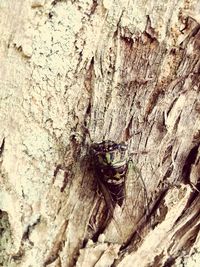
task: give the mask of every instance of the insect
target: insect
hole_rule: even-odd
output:
[[[97,176],[99,183],[104,185],[108,191],[112,202],[113,208],[117,204],[120,206],[122,206],[125,195],[125,182],[128,165],[129,158],[127,149],[127,145],[123,142],[119,144],[109,140],[108,141],[104,141],[100,143],[94,143],[91,147],[91,151],[94,161],[94,165],[96,170]]]
[[[132,231],[136,225],[136,224],[145,213],[145,203],[146,191],[145,186],[140,174],[130,160],[130,156],[128,152],[128,146],[125,142],[117,143],[111,140],[107,140],[99,143],[93,143],[91,146],[91,159],[93,163],[96,175],[100,189],[101,190],[110,213],[110,219],[115,217],[113,215],[117,205],[121,208],[122,212],[119,218],[115,220],[119,226],[120,223],[121,225],[128,224],[126,227],[127,233],[124,233],[124,236],[128,235],[128,231]],[[127,210],[123,212],[126,205],[126,203],[129,208],[128,215],[127,217]],[[118,229],[121,228],[117,226]]]

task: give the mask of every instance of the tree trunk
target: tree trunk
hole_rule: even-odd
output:
[[[200,47],[199,0],[179,1],[87,0],[83,1],[41,0],[0,1],[1,38],[0,137],[0,265],[12,267],[63,267],[150,266],[200,266],[200,240],[199,235],[200,191],[200,155],[199,151],[200,137],[200,106],[199,97]],[[129,155],[132,165],[127,162],[128,169],[125,182],[126,192],[122,205],[109,205],[109,201],[106,197],[107,187],[102,190],[94,165],[94,159],[90,153],[90,148],[93,143],[99,143],[104,140],[110,140],[116,143],[127,142]]]

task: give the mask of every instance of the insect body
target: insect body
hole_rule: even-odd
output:
[[[139,170],[134,165],[128,153],[128,147],[124,142],[118,143],[109,140],[98,143],[91,144],[91,160],[94,166],[96,174],[96,178],[98,181],[99,187],[102,193],[108,209],[108,217],[100,225],[100,231],[97,231],[96,236],[104,230],[109,225],[109,221],[111,222],[110,226],[112,230],[115,229],[117,233],[115,242],[119,242],[126,243],[131,233],[137,232],[138,223],[140,223],[141,218],[146,216],[146,210],[148,210],[146,204],[148,205],[147,193],[145,185]],[[115,227],[112,227],[113,223]],[[120,205],[121,209],[118,208]]]
[[[109,140],[108,141],[104,141],[100,143],[94,143],[91,147],[91,151],[94,162],[95,169],[97,173],[97,177],[99,181],[100,185],[108,191],[107,193],[111,199],[113,208],[114,208],[117,203],[120,207],[122,205],[125,195],[125,185],[126,175],[128,167],[129,155],[128,157],[127,145],[123,142],[119,144]]]

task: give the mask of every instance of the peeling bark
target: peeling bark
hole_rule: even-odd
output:
[[[200,160],[199,146],[200,142],[200,104],[199,100],[200,46],[199,2],[195,0],[185,1],[126,1],[89,0],[83,1],[41,0],[9,1],[0,2],[0,28],[1,32],[0,57],[1,61],[0,120],[0,262],[3,266],[65,267],[136,266],[184,266],[200,266],[199,220]],[[91,144],[102,140],[127,141],[133,165],[127,174],[125,203],[122,207],[116,206],[111,212],[98,185],[89,151]]]

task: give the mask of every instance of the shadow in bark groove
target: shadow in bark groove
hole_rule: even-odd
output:
[[[190,175],[192,167],[192,166],[195,162],[198,154],[198,151],[200,143],[198,144],[191,149],[185,161],[185,163],[183,167],[182,174],[183,179],[184,183],[189,184],[190,184]],[[198,188],[198,185],[197,186]]]
[[[0,146],[0,158],[3,153],[5,144],[5,139],[4,137]]]

